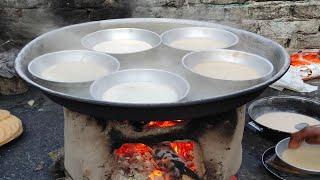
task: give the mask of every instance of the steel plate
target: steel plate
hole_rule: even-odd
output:
[[[64,27],[44,34],[33,40],[23,48],[16,59],[15,67],[18,74],[27,82],[40,89],[50,98],[57,103],[70,109],[76,111],[103,119],[151,120],[180,119],[200,117],[222,112],[238,107],[255,98],[269,85],[277,80],[286,72],[289,67],[289,58],[285,49],[275,42],[250,32],[212,23],[188,20],[146,18],[131,18],[129,19],[117,19],[91,22]],[[185,69],[182,65],[181,60],[187,51],[181,51],[167,47],[163,45],[149,51],[124,55],[114,55],[119,61],[121,65],[120,69],[143,68],[155,68],[164,70],[175,73],[185,78],[191,85],[190,93],[181,101],[176,103],[160,104],[128,104],[112,103],[97,101],[90,97],[89,92],[89,87],[80,89],[53,87],[48,86],[37,81],[28,73],[27,68],[29,62],[36,57],[51,52],[66,50],[85,49],[81,44],[81,38],[90,33],[104,29],[115,28],[140,28],[150,30],[160,34],[170,29],[190,26],[197,27],[207,27],[220,28],[235,33],[239,38],[239,43],[229,49],[239,50],[259,55],[269,60],[273,65],[275,71],[271,78],[263,82],[253,86],[239,86],[232,83],[224,83],[202,79]]]

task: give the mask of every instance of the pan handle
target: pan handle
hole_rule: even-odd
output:
[[[252,130],[256,132],[258,132],[262,133],[263,132],[263,128],[262,128],[253,121],[249,121],[251,122],[248,122],[248,127]]]

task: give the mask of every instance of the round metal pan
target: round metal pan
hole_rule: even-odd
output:
[[[285,163],[277,157],[275,151],[275,147],[272,147],[268,149],[262,154],[261,160],[264,167],[268,172],[276,178],[278,179],[285,180],[318,180],[320,177],[319,175],[312,174],[308,174],[303,171],[300,170],[290,166],[289,165]]]
[[[309,116],[319,120],[320,114],[319,108],[320,106],[320,102],[310,99],[302,97],[296,96],[272,96],[257,100],[250,104],[248,108],[248,113],[252,121],[248,124],[253,127],[257,130],[257,132],[266,138],[270,138],[275,141],[278,141],[290,136],[290,134],[288,133],[272,129],[268,127],[264,126],[259,123],[255,121],[255,119],[265,113],[272,112],[292,112],[301,114]]]
[[[104,53],[100,53],[92,51],[75,50],[71,51],[62,51],[51,53],[46,54],[38,57],[28,64],[28,71],[37,79],[42,80],[43,83],[52,85],[53,86],[60,86],[79,87],[89,85],[95,80],[99,78],[86,80],[87,81],[80,80],[82,81],[69,81],[58,79],[51,79],[44,76],[42,74],[44,70],[60,63],[65,62],[71,63],[78,62],[92,62],[100,66],[107,71],[101,76],[101,77],[117,71],[120,67],[120,64],[117,59],[111,56]],[[89,72],[81,72],[83,75]]]
[[[290,163],[286,161],[283,157],[283,155],[284,151],[288,149],[288,145],[289,145],[290,138],[286,138],[277,143],[277,144],[275,148],[276,155],[284,162],[293,167],[305,172],[305,173],[310,174],[315,174],[320,175],[320,171],[319,171],[315,169],[307,169],[300,166],[297,166]],[[317,148],[320,148],[320,145],[316,144],[310,145],[312,144],[302,144],[302,146],[313,146]]]
[[[171,100],[171,102],[175,102],[180,100],[187,96],[188,92],[189,92],[190,86],[186,80],[179,76],[175,74],[166,71],[151,69],[129,69],[127,70],[123,70],[103,77],[97,80],[91,85],[90,92],[91,95],[94,99],[102,101],[108,101],[103,99],[104,94],[106,90],[111,88],[117,85],[120,85],[124,83],[137,82],[151,82],[156,83],[159,85],[164,85],[169,88],[173,90],[177,94],[177,99]],[[152,96],[159,96],[159,94],[155,94],[154,91]],[[124,92],[128,95],[128,90]],[[137,98],[136,94],[134,98]],[[159,88],[159,86],[156,87]]]
[[[283,47],[276,43],[253,33],[217,24],[212,23],[188,20],[146,18],[134,19],[119,19],[91,22],[64,27],[44,34],[33,40],[23,48],[16,59],[15,67],[18,74],[27,82],[40,89],[51,99],[61,105],[72,110],[107,120],[108,119],[148,120],[153,119],[160,120],[193,118],[206,116],[226,111],[240,106],[257,97],[269,85],[277,80],[286,72],[289,67],[289,58],[287,53]],[[124,104],[104,102],[99,102],[91,98],[89,92],[89,88],[81,91],[76,91],[71,88],[49,87],[37,82],[33,81],[27,70],[27,65],[33,59],[43,54],[62,50],[79,49],[86,49],[81,44],[81,39],[88,34],[105,29],[118,28],[137,28],[149,30],[160,34],[168,30],[183,27],[207,27],[218,28],[232,32],[239,37],[239,42],[234,46],[228,49],[237,50],[259,55],[269,60],[274,65],[274,72],[271,78],[265,81],[255,85],[246,87],[241,87],[216,83],[208,83],[207,81],[199,80],[195,75],[184,68],[181,62],[182,56],[167,52],[168,47],[161,45],[154,49],[152,54],[136,53],[128,59],[124,57],[117,57],[121,65],[121,70],[126,69],[139,68],[150,69],[159,69],[175,73],[186,79],[190,84],[191,87],[189,95],[181,101],[173,103],[161,104]]]
[[[233,85],[244,86],[244,87],[257,84],[266,80],[273,76],[273,65],[266,59],[256,55],[242,52],[242,51],[229,50],[221,49],[216,49],[216,50],[201,52],[193,52],[189,53],[183,57],[182,62],[183,66],[190,71],[202,77],[198,78],[209,78],[216,81],[223,81],[225,82],[220,82],[225,84],[230,83]],[[243,79],[239,80],[225,79],[221,79],[213,77],[207,76],[206,74],[202,74],[194,71],[194,67],[202,63],[207,63],[210,62],[228,62],[240,64],[245,65],[255,70],[261,76],[253,79]],[[237,74],[235,73],[233,78],[237,78]],[[228,71],[226,68],[225,71]],[[225,73],[231,73],[227,72]]]

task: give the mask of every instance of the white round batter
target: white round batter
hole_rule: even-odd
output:
[[[224,47],[227,45],[226,42],[220,40],[216,40],[207,38],[194,37],[196,38],[187,38],[174,41],[170,44],[173,47],[180,49],[194,51],[207,51],[215,49]]]
[[[295,166],[302,168],[316,171],[320,171],[320,146],[310,145],[305,144],[303,145],[297,149],[288,149],[283,152],[282,157],[285,161]]]
[[[150,49],[153,47],[151,45],[143,41],[126,39],[114,39],[116,40],[106,41],[98,44],[93,47],[93,50],[101,52],[118,54],[122,54],[129,53],[138,52]]]
[[[67,62],[59,63],[49,67],[46,70],[45,68],[41,74],[41,75],[47,79],[54,81],[76,82],[92,81],[101,77],[107,74],[108,70],[95,63],[94,63],[86,61],[84,62]]]
[[[262,115],[258,117],[255,121],[264,126],[268,127],[272,129],[277,130],[288,133],[293,133],[298,131],[295,127],[296,124],[302,123],[306,123],[310,125],[311,126],[320,124],[320,120],[319,122],[318,120],[305,115],[295,113],[287,112],[271,112]]]
[[[128,83],[125,83],[114,86],[106,91],[103,96],[103,99],[107,101],[127,103],[165,103],[174,102],[178,100],[178,95],[174,89],[168,86],[157,83],[149,82],[132,82]]]
[[[196,65],[192,68],[194,72],[201,74],[201,75],[206,76],[211,78],[227,80],[245,80],[256,79],[260,77],[259,73],[253,68],[250,67],[245,65],[236,63],[220,61],[208,61],[210,62],[201,63]]]

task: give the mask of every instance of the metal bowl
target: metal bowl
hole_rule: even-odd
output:
[[[192,72],[204,77],[216,80],[231,82],[232,84],[236,84],[246,86],[250,86],[255,85],[264,81],[268,79],[273,76],[274,69],[273,65],[266,59],[260,56],[253,54],[248,53],[241,51],[231,50],[219,49],[203,52],[192,52],[186,55],[182,59],[182,63],[185,68]],[[260,74],[259,78],[250,79],[246,80],[238,80],[213,78],[208,76],[203,75],[198,73],[193,70],[196,65],[203,63],[212,62],[212,61],[227,62],[242,64],[254,69]],[[229,71],[226,68],[225,71]]]
[[[133,28],[117,28],[113,29],[109,29],[97,31],[89,34],[85,36],[81,39],[81,44],[86,48],[94,51],[93,47],[98,44],[103,42],[122,39],[129,40],[136,40],[140,41],[145,42],[152,46],[152,48],[140,51],[135,51],[124,53],[111,52],[107,52],[105,53],[112,54],[129,54],[141,52],[149,50],[159,46],[161,44],[161,40],[160,36],[156,33],[149,30]]]
[[[167,71],[152,69],[130,69],[126,70],[122,70],[101,78],[97,80],[91,85],[90,89],[90,93],[93,98],[100,101],[106,101],[102,100],[104,92],[112,87],[123,83],[136,82],[153,82],[168,86],[173,88],[176,92],[178,96],[178,101],[186,97],[189,91],[190,87],[189,83],[181,77],[173,73]]]
[[[266,113],[273,112],[289,112],[296,113],[308,116],[319,120],[320,114],[319,108],[320,106],[320,102],[312,99],[296,96],[272,96],[257,100],[250,104],[248,108],[248,114],[253,121],[249,123],[255,125],[256,129],[266,135],[266,137],[272,137],[272,139],[282,139],[291,135],[289,132],[280,131],[279,129],[272,129],[269,127],[264,126],[256,121],[255,120],[260,116]],[[297,131],[301,129],[297,125],[296,124]]]
[[[218,49],[227,48],[231,47],[235,45],[239,42],[239,40],[238,36],[233,33],[230,32],[225,30],[216,28],[200,27],[188,27],[184,28],[178,28],[169,30],[165,32],[161,35],[161,39],[164,45],[165,45],[172,48],[177,49],[188,51],[198,51],[194,49],[183,49],[173,46],[172,43],[178,40],[180,40],[190,38],[202,38],[211,39],[217,41],[219,41],[220,45],[211,49]]]
[[[286,138],[277,143],[275,150],[277,156],[284,162],[291,166],[306,172],[307,173],[316,174],[320,174],[320,171],[311,169],[307,169],[299,166],[294,165],[286,161],[282,156],[284,151],[288,149],[288,145],[290,140],[290,138]],[[315,146],[319,148],[319,152],[320,150],[320,145],[313,145],[305,143],[303,143],[302,146]],[[314,158],[318,158],[320,157],[316,157]]]
[[[95,79],[84,81],[69,81],[61,79],[62,80],[54,80],[43,76],[42,74],[44,70],[62,62],[93,62],[106,69],[106,74],[102,75],[104,76],[108,74],[119,70],[120,64],[117,59],[109,55],[102,53],[84,50],[68,50],[66,51],[61,51],[50,53],[45,54],[38,57],[31,61],[28,65],[28,70],[32,76],[39,80],[52,85],[67,86],[79,86],[86,85],[94,81]],[[87,72],[82,72],[85,73]]]

